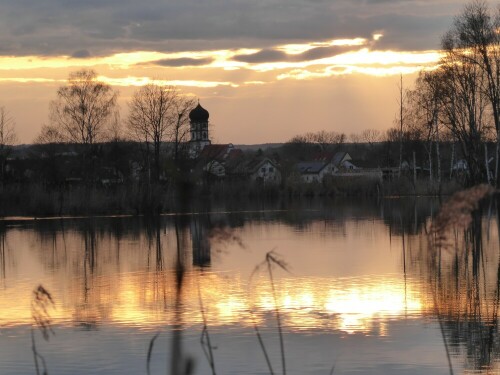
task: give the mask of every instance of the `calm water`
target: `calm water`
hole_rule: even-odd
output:
[[[450,374],[449,360],[455,373],[498,373],[500,346],[497,315],[500,296],[498,223],[496,210],[486,204],[483,216],[474,222],[475,234],[453,233],[453,246],[439,251],[430,247],[426,229],[440,204],[428,199],[394,200],[375,202],[309,202],[301,204],[242,211],[226,207],[211,207],[209,212],[163,216],[157,220],[133,217],[83,218],[39,220],[11,219],[0,222],[0,374],[35,374],[32,336],[50,374],[146,374],[148,348],[154,336],[150,364],[151,375],[170,373],[171,357],[193,359],[195,375],[212,373],[204,351],[208,333],[217,374],[270,374],[255,329],[259,331],[275,373],[283,372],[276,309],[280,314],[287,374],[338,374]],[[40,284],[52,295],[54,305],[46,304],[46,315],[32,292]],[[45,340],[35,318],[50,320],[49,340]],[[265,254],[271,251],[276,260],[286,263],[287,271],[275,264],[269,269]],[[173,345],[174,339],[181,344],[181,355]],[[184,270],[182,279],[178,277],[180,268]]]

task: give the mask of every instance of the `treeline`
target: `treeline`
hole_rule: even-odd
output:
[[[237,159],[231,162],[243,164],[247,162],[268,158],[274,162],[281,174],[281,182],[268,185],[247,179],[213,175],[210,170],[204,168],[211,160],[189,157],[188,143],[160,142],[156,166],[154,149],[144,142],[128,141],[117,138],[105,142],[93,143],[91,148],[79,143],[56,142],[11,147],[5,160],[0,188],[0,215],[23,214],[47,215],[62,214],[167,212],[176,210],[180,199],[255,198],[265,198],[310,196],[407,194],[433,194],[441,190],[428,184],[430,169],[426,167],[426,144],[420,140],[408,138],[402,139],[405,153],[415,153],[418,169],[418,181],[423,181],[426,190],[417,190],[411,168],[403,169],[400,178],[396,181],[389,180],[380,181],[340,178],[311,184],[303,181],[296,167],[298,162],[318,160],[324,160],[324,155],[332,156],[338,152],[347,152],[353,157],[352,161],[358,168],[398,170],[399,160],[399,140],[379,134],[368,141],[351,142],[345,135],[323,131],[296,136],[282,145],[270,148],[241,150]],[[451,173],[454,144],[441,140],[439,144],[441,149],[443,184],[450,181],[463,183],[464,173]],[[370,131],[372,135],[378,132]],[[495,146],[490,144],[490,150]]]
[[[498,185],[500,181],[499,169],[500,119],[500,8],[490,9],[485,1],[474,1],[464,7],[463,11],[456,17],[451,28],[442,39],[442,57],[436,67],[421,71],[412,89],[405,89],[401,78],[398,112],[394,126],[384,134],[376,130],[367,130],[360,134],[347,135],[343,134],[311,133],[292,139],[296,143],[314,143],[320,145],[330,142],[337,143],[349,142],[354,143],[364,142],[370,144],[379,141],[398,144],[397,160],[393,157],[394,151],[386,153],[385,165],[396,165],[399,169],[404,163],[420,165],[426,169],[430,179],[440,184],[445,177],[451,175],[454,164],[458,164],[463,171],[466,186],[484,182]],[[422,160],[422,152],[426,160]]]
[[[463,11],[455,19],[451,28],[442,39],[443,56],[436,68],[420,72],[413,90],[404,90],[401,86],[400,110],[396,127],[392,131],[394,139],[418,139],[425,145],[429,167],[434,165],[436,178],[440,178],[442,174],[442,158],[440,145],[443,141],[457,145],[467,165],[466,184],[472,185],[482,182],[498,184],[499,180],[500,100],[500,14],[500,8],[491,11],[484,1],[474,1],[464,7]],[[495,144],[493,151],[487,144]]]

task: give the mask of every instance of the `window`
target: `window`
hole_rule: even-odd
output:
[[[274,172],[274,168],[273,167],[269,167],[269,172]]]
[[[266,172],[266,168],[264,167],[262,167],[261,170],[262,173],[265,173]]]

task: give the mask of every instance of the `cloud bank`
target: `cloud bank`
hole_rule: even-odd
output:
[[[400,50],[424,50],[437,48],[440,37],[462,5],[462,1],[376,0],[264,0],[257,2],[238,0],[144,0],[140,2],[133,0],[92,0],[84,1],[62,0],[18,0],[3,2],[0,6],[0,54],[6,55],[83,56],[105,56],[121,51],[148,51],[171,52],[187,50],[205,50],[250,47],[263,49],[287,41],[304,42],[302,41],[361,37],[368,38],[377,30],[384,30],[383,47]]]

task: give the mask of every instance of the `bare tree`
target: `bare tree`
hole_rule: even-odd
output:
[[[404,135],[406,128],[406,120],[408,109],[407,110],[408,94],[408,90],[405,90],[403,86],[403,78],[401,73],[400,77],[400,81],[398,85],[398,89],[399,95],[398,99],[399,111],[396,122],[398,123],[399,131],[399,167],[398,174],[401,178],[401,173],[403,158],[403,141]]]
[[[398,128],[396,127],[392,127],[387,130],[385,136],[384,135],[384,140],[385,142],[394,143],[398,142],[399,144],[400,136],[400,132]]]
[[[440,161],[439,136],[439,119],[440,107],[442,103],[442,85],[440,84],[441,76],[440,71],[432,72],[421,72],[418,77],[414,89],[409,92],[410,115],[408,120],[413,128],[420,133],[428,157],[429,171],[429,177],[431,181],[433,177],[432,169],[433,165],[432,158],[433,146],[435,145],[437,160],[437,179],[439,184],[441,181],[441,165]]]
[[[483,89],[485,77],[480,66],[471,62],[468,57],[455,53],[448,48],[451,42],[452,35],[448,34],[443,38],[443,45],[448,52],[441,62],[440,73],[443,77],[440,81],[442,93],[441,118],[443,123],[453,134],[459,143],[468,165],[468,183],[472,185],[485,180],[486,173],[482,161],[483,148],[481,144],[490,126],[487,110],[488,99]]]
[[[381,139],[381,133],[379,130],[375,129],[366,129],[361,133],[361,137],[362,141],[368,143],[371,147],[375,143],[380,141]]]
[[[170,133],[169,138],[173,145],[173,158],[176,163],[178,162],[182,154],[186,152],[188,143],[187,142],[190,134],[189,113],[195,106],[195,100],[187,97],[178,96],[173,104],[173,120],[172,129]]]
[[[116,111],[116,104],[118,93],[109,85],[98,80],[97,73],[92,70],[87,70],[83,69],[72,73],[69,76],[67,85],[59,88],[57,92],[57,99],[51,102],[50,113],[51,126],[57,130],[65,141],[80,144],[86,146],[84,152],[88,153],[92,145],[103,139],[107,126],[112,119]]]
[[[155,180],[159,182],[161,161],[160,163],[161,146],[162,142],[169,140],[174,141],[174,147],[175,159],[179,156],[180,145],[187,137],[189,130],[187,129],[189,113],[194,104],[193,100],[181,95],[175,87],[171,86],[165,86],[153,83],[144,86],[135,92],[129,104],[129,110],[128,127],[133,138],[146,144],[147,152],[149,156],[149,148],[151,144],[153,148],[153,166]]]
[[[54,126],[48,125],[43,125],[41,131],[37,137],[35,138],[34,143],[39,144],[53,144],[62,143],[64,142],[64,138],[59,129]]]
[[[492,14],[486,2],[480,0],[475,0],[464,7],[463,11],[455,20],[452,28],[447,35],[444,46],[448,54],[454,54],[459,61],[465,61],[478,67],[484,76],[481,89],[485,94],[488,100],[496,133],[495,178],[498,184],[498,157],[500,141],[500,36],[499,32],[500,26],[500,7]]]
[[[337,146],[343,144],[346,139],[346,135],[343,133],[338,133],[334,131],[327,131],[323,130],[316,132],[310,132],[300,135],[294,137],[288,142],[293,143],[315,144],[319,146],[321,151],[330,151],[334,150]]]
[[[115,111],[107,128],[104,135],[104,139],[109,142],[119,142],[125,140],[120,115],[118,111]]]
[[[3,184],[4,180],[5,170],[5,162],[12,145],[17,141],[17,138],[14,127],[14,120],[8,113],[4,107],[0,107],[0,180]]]
[[[348,137],[349,141],[354,144],[358,144],[362,142],[362,135],[361,135],[357,133],[351,133]]]

